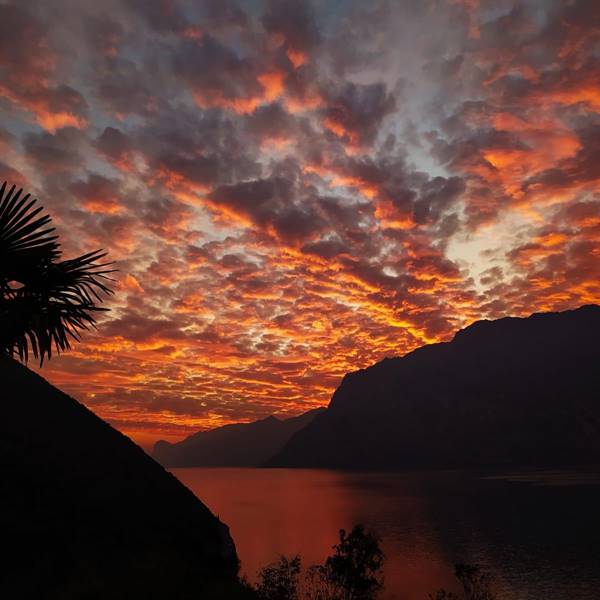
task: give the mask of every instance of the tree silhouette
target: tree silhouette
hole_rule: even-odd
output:
[[[333,545],[334,553],[321,565],[313,565],[301,577],[301,560],[299,554],[291,558],[281,556],[278,561],[263,568],[258,574],[259,581],[255,589],[260,600],[355,600],[374,600],[383,587],[383,570],[384,555],[380,547],[378,538],[361,525],[355,525],[348,535],[342,528],[339,533],[339,544]]]
[[[483,570],[479,565],[457,564],[455,568],[455,575],[461,583],[463,587],[465,598],[468,600],[495,600],[496,596],[492,588],[493,581],[491,575]]]
[[[278,562],[269,565],[263,568],[259,573],[259,584],[256,589],[258,595],[261,600],[298,600],[298,586],[301,567],[301,558],[297,555],[290,559],[284,556],[280,557]]]
[[[0,188],[0,354],[19,357],[25,363],[28,359],[30,349],[42,365],[45,357],[51,358],[53,345],[58,354],[69,349],[71,340],[79,341],[79,331],[95,327],[95,313],[109,309],[98,306],[103,300],[102,295],[112,294],[109,284],[112,263],[99,263],[107,254],[100,249],[69,260],[61,260],[61,250],[49,215],[43,213],[43,207],[35,205],[38,201],[13,185],[8,192],[6,181]]]
[[[461,597],[453,593],[446,590],[438,590],[435,595],[429,595],[430,600],[496,600],[497,596],[493,589],[493,580],[490,574],[486,572],[478,565],[460,564],[455,565],[455,575],[462,585],[463,589],[463,596]]]
[[[381,573],[384,559],[377,537],[364,529],[363,525],[355,525],[348,535],[344,529],[339,531],[340,542],[334,546],[335,553],[328,558],[325,564],[330,578],[343,592],[342,597],[349,600],[368,600],[375,597],[383,586],[383,581]]]
[[[384,555],[380,547],[378,538],[361,525],[355,525],[349,533],[342,529],[339,533],[339,543],[333,547],[334,551],[333,555],[329,556],[324,564],[311,567],[307,574],[307,587],[309,591],[307,595],[310,600],[373,600],[383,588],[383,570]]]

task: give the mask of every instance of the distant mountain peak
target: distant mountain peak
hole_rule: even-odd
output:
[[[279,422],[282,420],[277,417],[273,415],[269,415],[269,416],[261,420],[260,422]]]
[[[261,465],[279,451],[294,433],[309,423],[322,409],[315,409],[298,416],[283,419],[273,415],[248,423],[231,424],[210,430],[195,433],[178,443],[172,444],[161,440],[155,444],[153,455],[161,464],[168,467],[187,466],[235,466],[256,467]]]

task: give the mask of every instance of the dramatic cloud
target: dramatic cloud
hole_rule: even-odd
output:
[[[343,373],[448,337],[474,319],[573,307],[600,300],[600,9],[588,0],[535,0],[320,2],[302,0],[249,3],[232,0],[135,0],[0,2],[0,177],[29,188],[55,217],[67,253],[106,248],[119,267],[112,310],[72,353],[52,361],[45,375],[143,443],[158,437],[179,437],[199,428],[278,413],[290,415],[327,402]]]

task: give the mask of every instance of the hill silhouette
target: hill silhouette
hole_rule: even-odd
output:
[[[572,463],[600,463],[600,306],[588,305],[572,311],[535,314],[528,318],[505,318],[495,321],[479,321],[457,333],[451,342],[424,346],[400,358],[386,359],[368,368],[346,375],[334,394],[327,410],[294,435],[281,451],[267,462],[267,466],[383,469],[402,467],[458,467],[484,465],[562,465]]]
[[[250,423],[228,425],[206,431],[198,432],[179,442],[174,444],[161,440],[156,443],[153,452],[153,457],[166,467],[258,467],[278,452],[292,435],[307,425],[325,409],[319,408],[307,412],[299,416],[282,420],[272,416]]]
[[[3,417],[0,423],[0,528],[5,553],[0,566],[0,596],[8,598],[99,598],[236,598],[243,593],[237,579],[238,561],[234,544],[225,525],[186,488],[131,441],[77,402],[19,363],[7,358],[0,358]]]

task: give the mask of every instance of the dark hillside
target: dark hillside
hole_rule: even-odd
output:
[[[0,571],[0,596],[8,598],[99,598],[205,598],[238,597],[241,589],[237,581],[238,559],[228,529],[186,488],[131,441],[77,402],[19,363],[0,358],[0,373],[3,417],[0,423],[0,527],[5,554]]]

